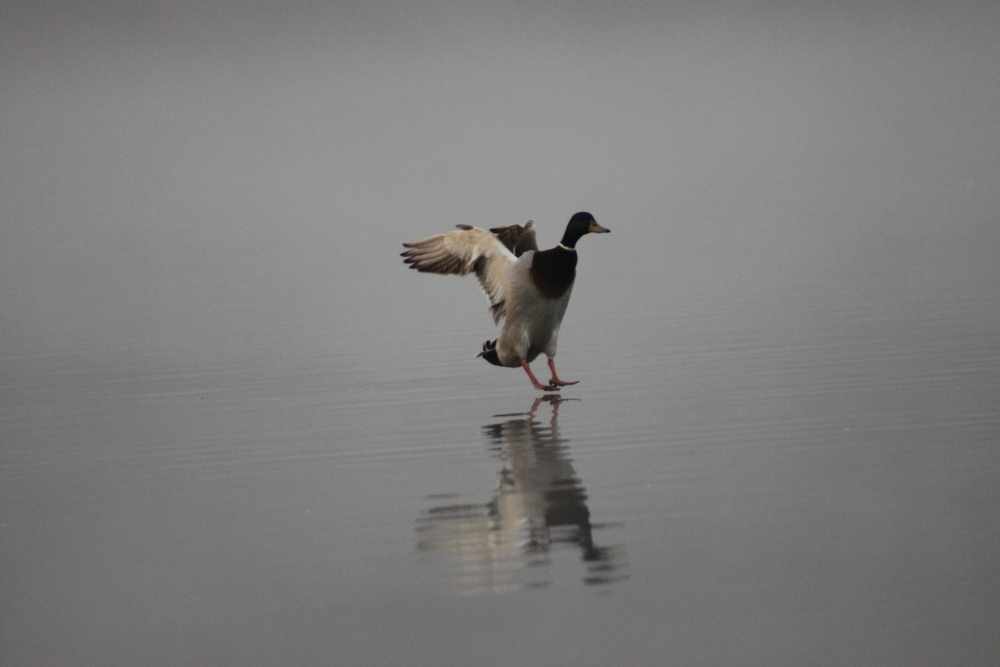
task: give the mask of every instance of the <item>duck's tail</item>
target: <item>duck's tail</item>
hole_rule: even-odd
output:
[[[482,351],[475,356],[481,357],[493,365],[502,366],[501,362],[500,362],[496,348],[496,340],[492,341],[488,341],[484,342]]]

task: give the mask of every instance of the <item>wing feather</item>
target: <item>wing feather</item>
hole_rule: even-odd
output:
[[[538,247],[534,227],[534,222],[530,220],[524,225],[516,225],[492,228],[490,230],[516,257],[520,257],[524,252],[530,250],[538,251]]]
[[[495,323],[499,323],[505,315],[506,269],[516,260],[516,256],[493,233],[468,225],[458,225],[459,230],[432,236],[416,242],[402,244],[408,249],[401,254],[409,268],[422,272],[452,275],[465,275],[474,271],[487,297]]]

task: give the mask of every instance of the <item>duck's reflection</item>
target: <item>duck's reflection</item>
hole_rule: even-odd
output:
[[[499,484],[490,502],[485,504],[455,504],[431,508],[418,521],[419,549],[447,554],[457,562],[460,591],[467,593],[496,593],[523,587],[547,586],[552,583],[555,568],[550,553],[557,544],[579,548],[585,565],[584,584],[606,585],[624,578],[622,549],[615,547],[601,547],[594,544],[593,531],[603,526],[591,524],[586,492],[574,470],[565,439],[560,437],[557,420],[561,400],[557,395],[537,398],[527,414],[497,416],[513,418],[483,427],[490,451],[503,462]],[[552,408],[548,425],[537,419],[536,413],[545,402]]]

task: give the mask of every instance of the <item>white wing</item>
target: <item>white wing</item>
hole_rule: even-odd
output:
[[[474,271],[489,300],[494,321],[498,324],[505,314],[506,270],[517,258],[493,233],[467,225],[458,225],[459,230],[432,236],[417,242],[402,244],[409,249],[402,253],[405,263],[417,271],[444,274],[465,275]]]

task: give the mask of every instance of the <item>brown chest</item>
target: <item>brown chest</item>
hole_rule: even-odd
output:
[[[557,299],[563,297],[573,284],[575,277],[575,269],[577,261],[576,252],[555,248],[547,251],[536,252],[532,259],[530,274],[532,282],[544,298]]]

